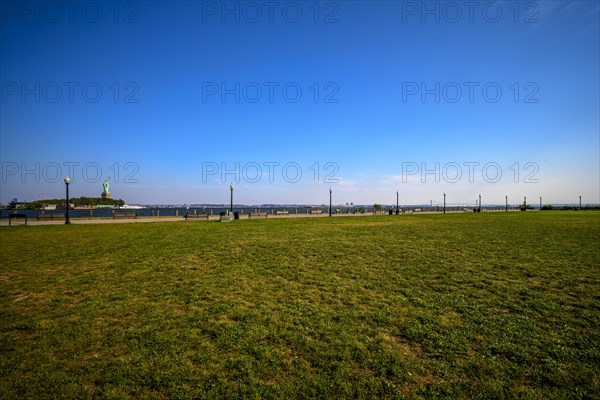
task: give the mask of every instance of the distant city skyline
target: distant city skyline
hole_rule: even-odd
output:
[[[228,204],[230,183],[240,204],[328,204],[330,186],[335,204],[395,204],[398,190],[401,204],[441,203],[446,192],[448,204],[474,204],[480,193],[485,204],[521,203],[524,196],[551,204],[600,203],[600,2],[584,1],[480,2],[405,1],[299,2],[79,2],[6,2],[1,3],[0,14],[0,202],[6,204],[14,198],[27,201],[64,196],[64,176],[71,177],[70,196],[101,197],[103,181],[110,177],[111,194],[131,204]]]

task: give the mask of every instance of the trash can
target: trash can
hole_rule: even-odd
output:
[[[393,215],[393,210],[390,209],[389,211],[389,215]]]
[[[240,214],[241,213],[237,211],[235,212],[234,213],[234,220],[239,220]]]

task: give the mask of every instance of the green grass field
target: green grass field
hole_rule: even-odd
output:
[[[206,222],[49,226],[0,228],[0,399],[78,398],[184,399],[194,398],[600,398],[600,212],[542,212],[243,220],[230,223]]]

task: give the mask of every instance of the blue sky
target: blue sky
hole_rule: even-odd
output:
[[[228,203],[230,182],[235,185],[235,203],[327,203],[331,186],[335,203],[395,203],[397,189],[401,204],[439,204],[447,192],[448,204],[473,204],[480,193],[484,203],[520,203],[525,195],[532,202],[557,203],[600,202],[600,41],[600,5],[599,1],[475,2],[346,1],[328,2],[76,2],[6,2],[2,2],[0,33],[1,118],[0,122],[1,202],[62,197],[64,192],[63,176],[70,174],[72,196],[100,196],[103,180],[110,176],[113,197],[144,204]]]

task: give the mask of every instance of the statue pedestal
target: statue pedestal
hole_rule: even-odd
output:
[[[108,192],[102,192],[101,196],[103,200],[108,199],[112,198],[111,197],[111,194]]]

